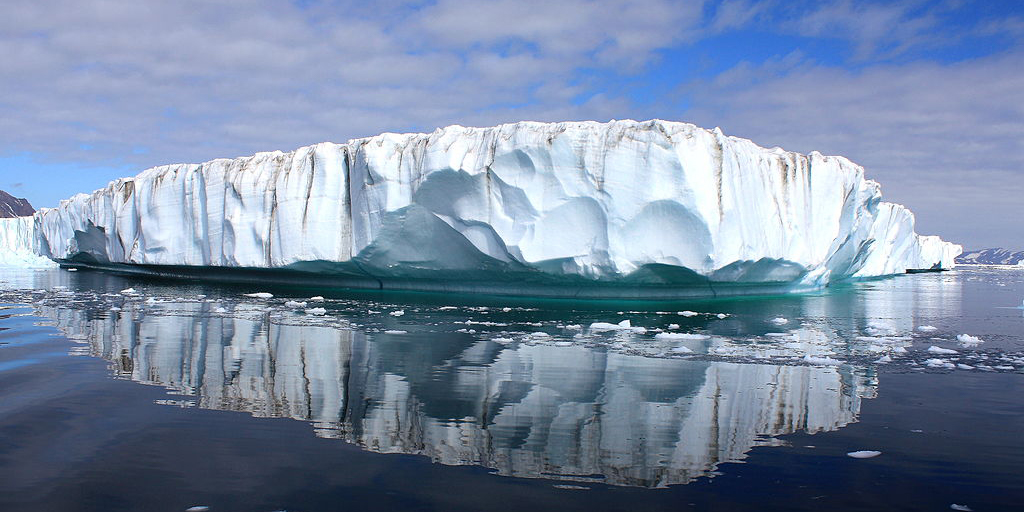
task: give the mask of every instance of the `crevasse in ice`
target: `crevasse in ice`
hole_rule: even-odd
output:
[[[268,152],[240,158],[151,168],[132,178],[119,179],[90,194],[79,194],[35,215],[39,253],[54,259],[97,263],[291,269],[395,283],[444,282],[631,285],[640,287],[703,286],[716,283],[780,283],[792,288],[821,286],[838,279],[903,273],[907,269],[950,268],[961,247],[933,237],[916,235],[913,214],[903,206],[882,202],[879,184],[864,178],[864,169],[844,158],[761,148],[752,142],[688,124],[655,120],[551,123],[522,122],[487,128],[450,126],[428,134],[383,134],[342,144],[323,143],[288,152]]]

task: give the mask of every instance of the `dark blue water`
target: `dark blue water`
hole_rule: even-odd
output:
[[[321,302],[302,289],[258,289],[149,281],[85,272],[0,270],[0,510],[180,510],[203,505],[212,510],[550,510],[949,510],[954,503],[976,510],[1016,510],[1024,497],[1024,309],[1024,270],[971,268],[852,284],[809,295],[662,304],[507,300],[415,295],[328,294]],[[857,459],[846,455],[857,450],[881,451],[877,457]],[[272,292],[272,299],[245,296],[258,291]]]

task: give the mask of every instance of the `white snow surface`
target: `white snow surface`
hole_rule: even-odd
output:
[[[538,123],[522,122],[487,128],[446,127],[429,134],[383,134],[342,144],[322,143],[289,152],[273,151],[240,158],[153,167],[132,178],[122,178],[91,194],[80,194],[34,215],[39,254],[60,260],[86,255],[102,263],[275,268],[326,263],[371,277],[427,278],[453,271],[487,277],[527,273],[594,280],[624,280],[645,284],[672,284],[693,274],[722,282],[784,283],[813,288],[844,277],[866,277],[902,273],[909,268],[951,267],[961,248],[936,237],[915,235],[913,214],[903,206],[882,202],[879,184],[865,179],[863,168],[842,157],[787,152],[682,122],[638,121]]]

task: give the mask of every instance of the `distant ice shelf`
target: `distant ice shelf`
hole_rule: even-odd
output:
[[[276,151],[247,157],[155,167],[89,194],[80,194],[35,214],[33,251],[58,261],[149,273],[194,274],[231,279],[255,275],[341,286],[506,293],[563,296],[672,297],[807,290],[843,279],[899,274],[909,269],[950,268],[962,248],[934,237],[915,234],[913,214],[903,206],[882,202],[879,184],[864,178],[864,169],[844,158],[761,148],[752,142],[684,123],[655,120],[551,123],[522,122],[487,128],[447,127],[428,134],[384,134],[340,144],[322,143],[286,153]]]

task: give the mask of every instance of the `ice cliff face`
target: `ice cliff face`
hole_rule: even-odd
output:
[[[816,287],[838,279],[902,273],[907,268],[952,267],[959,246],[913,233],[913,215],[902,206],[881,202],[879,185],[864,178],[864,169],[843,158],[762,148],[749,141],[687,124],[657,121],[542,123],[524,122],[488,128],[447,127],[430,134],[384,134],[343,144],[323,143],[286,153],[272,152],[241,158],[152,168],[133,178],[120,179],[91,194],[81,194],[35,215],[41,254],[57,259],[106,263],[299,269],[408,285],[417,280],[523,283],[601,283],[636,286],[704,286],[715,283],[780,283],[793,287]]]
[[[50,259],[40,256],[36,252],[35,246],[37,239],[34,227],[36,223],[32,217],[15,217],[13,218],[0,218],[0,267],[7,266],[37,268],[53,267],[55,264]]]

